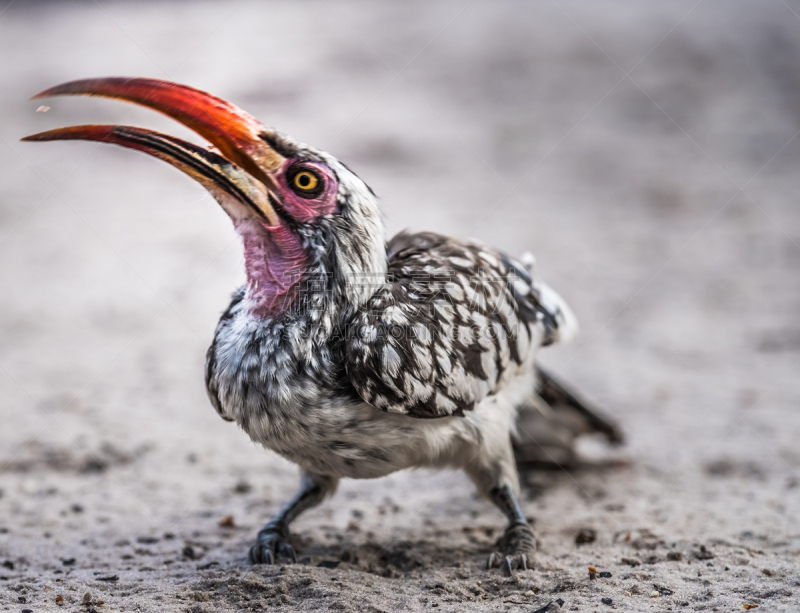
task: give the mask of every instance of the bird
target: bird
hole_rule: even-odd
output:
[[[205,380],[210,402],[224,420],[236,422],[251,439],[301,467],[301,483],[297,494],[261,528],[249,553],[251,563],[297,562],[289,524],[301,514],[333,494],[342,478],[371,479],[414,467],[461,469],[506,517],[507,527],[486,559],[487,569],[502,567],[509,574],[530,568],[539,541],[520,505],[520,467],[545,464],[567,465],[575,459],[573,442],[579,434],[599,432],[614,444],[623,439],[617,425],[537,364],[539,348],[569,340],[577,333],[577,319],[567,303],[536,275],[530,254],[518,259],[476,240],[405,230],[387,241],[376,195],[370,187],[339,159],[267,126],[228,101],[188,86],[150,78],[107,77],[72,81],[41,91],[34,99],[66,95],[98,96],[130,102],[168,115],[208,141],[210,148],[140,127],[91,124],[54,129],[25,137],[23,141],[87,140],[115,144],[154,156],[181,170],[206,188],[230,218],[243,246],[245,279],[219,320],[206,356]]]

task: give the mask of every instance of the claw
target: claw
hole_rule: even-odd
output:
[[[264,548],[260,543],[257,543],[251,547],[249,553],[249,559],[252,564],[259,564],[263,563],[268,564],[273,564],[272,553],[268,548]]]
[[[522,554],[504,555],[498,552],[493,552],[487,557],[486,567],[487,571],[497,567],[502,567],[504,573],[508,576],[513,575],[515,569],[525,571],[529,570],[527,554]]]
[[[279,528],[267,527],[258,534],[255,545],[250,549],[250,559],[253,564],[276,564],[280,558],[285,558],[292,563],[297,563],[297,556],[289,540],[290,536],[287,530]]]
[[[280,543],[279,548],[280,554],[290,559],[292,563],[296,563],[297,561],[295,552],[291,544],[287,543]]]

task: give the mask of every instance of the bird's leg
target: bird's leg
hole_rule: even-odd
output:
[[[529,523],[523,514],[512,488],[508,485],[501,485],[489,490],[489,498],[506,516],[509,521],[509,525],[498,544],[502,552],[492,552],[487,561],[487,568],[503,565],[505,571],[510,575],[516,567],[526,571],[528,567],[528,557],[537,547],[537,539]]]
[[[510,437],[505,427],[500,431],[487,426],[480,447],[464,467],[465,471],[475,483],[479,491],[496,505],[507,517],[509,524],[503,536],[497,543],[499,551],[492,552],[487,561],[487,569],[502,565],[507,573],[511,574],[515,568],[527,569],[529,557],[537,547],[537,540],[521,509],[515,493],[518,489],[518,476],[514,459]]]
[[[299,491],[259,532],[255,543],[250,550],[249,556],[252,563],[275,563],[280,556],[296,563],[296,554],[290,542],[289,524],[304,511],[321,503],[326,496],[334,492],[338,483],[338,478],[327,476],[305,471],[301,483]]]

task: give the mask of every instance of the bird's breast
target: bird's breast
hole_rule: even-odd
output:
[[[478,439],[466,421],[458,417],[424,420],[400,414],[386,413],[366,403],[341,381],[333,381],[326,374],[320,380],[308,364],[282,358],[279,350],[257,349],[254,343],[234,342],[223,334],[217,338],[209,353],[214,366],[209,385],[216,395],[215,405],[222,415],[237,422],[253,441],[314,472],[350,478],[377,478],[408,467],[447,465],[449,457],[466,442]],[[330,358],[319,354],[316,361],[323,362]]]

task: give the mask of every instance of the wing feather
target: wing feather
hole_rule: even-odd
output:
[[[423,418],[433,418],[463,414],[497,389],[508,371],[520,368],[531,350],[531,344],[548,344],[558,338],[559,316],[545,309],[539,299],[540,290],[523,266],[499,252],[472,241],[459,240],[432,233],[401,233],[389,242],[388,281],[352,318],[347,334],[346,369],[355,389],[364,400],[382,410]]]

